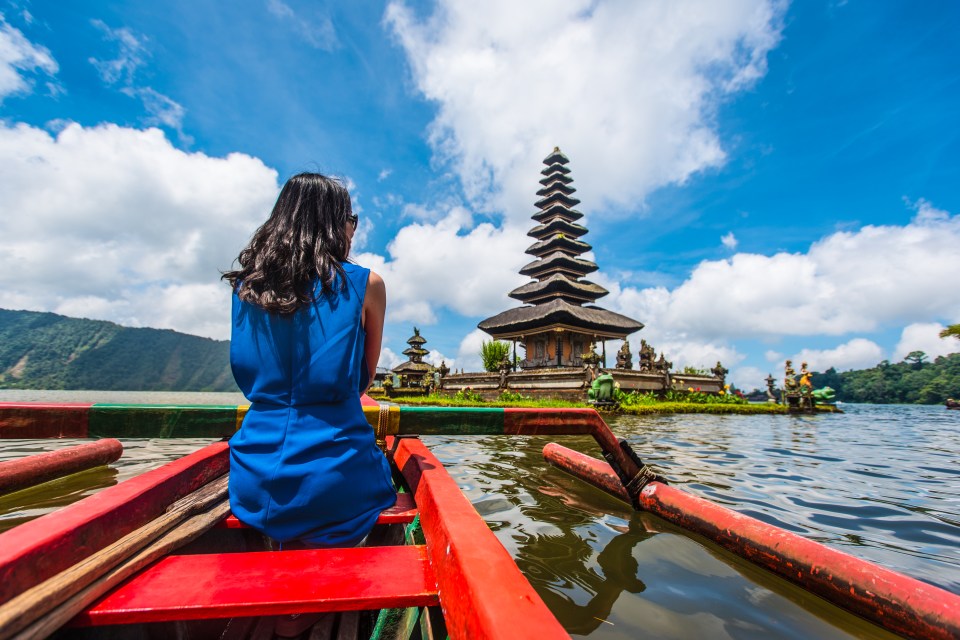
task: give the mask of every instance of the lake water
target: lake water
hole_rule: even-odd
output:
[[[621,638],[793,638],[892,637],[884,632],[649,514],[635,513],[616,500],[545,464],[541,452],[549,438],[501,437],[431,437],[425,439],[570,633],[593,640]],[[960,593],[960,413],[937,406],[843,405],[844,415],[790,416],[721,416],[691,415],[611,418],[611,427],[674,485],[739,511],[952,591]],[[0,525],[37,514],[202,446],[208,441],[129,440],[113,470],[78,474],[56,495],[46,492],[28,507],[0,503]],[[0,392],[0,400],[239,404],[245,401],[237,394],[163,394],[132,392]],[[0,441],[0,459],[9,459],[71,441]],[[599,451],[589,437],[557,438],[560,443],[599,457]]]

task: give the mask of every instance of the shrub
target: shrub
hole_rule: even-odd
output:
[[[510,346],[508,343],[494,340],[488,342],[486,341],[482,342],[480,354],[484,368],[487,372],[495,372],[499,370],[500,364],[504,358],[509,357]]]

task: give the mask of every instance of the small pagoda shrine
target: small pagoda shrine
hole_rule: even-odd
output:
[[[402,352],[409,359],[394,368],[390,371],[400,377],[401,386],[422,386],[425,377],[431,377],[434,369],[431,365],[422,361],[423,357],[430,353],[422,346],[427,342],[420,334],[419,328],[414,327],[414,335],[407,340],[408,348]]]
[[[592,345],[609,340],[624,340],[630,334],[643,328],[643,323],[591,304],[609,293],[605,288],[582,278],[598,269],[596,263],[578,257],[591,250],[591,246],[582,240],[589,230],[577,222],[584,214],[572,208],[581,202],[576,198],[567,158],[557,147],[545,158],[536,207],[540,210],[531,217],[537,224],[528,233],[535,241],[525,252],[536,258],[520,270],[521,275],[529,276],[532,281],[510,292],[509,296],[527,305],[508,310],[480,322],[477,326],[495,339],[513,342],[514,363],[518,341],[524,348],[526,357],[518,363],[521,369],[583,367],[583,354],[592,352]],[[600,359],[606,367],[605,350]]]

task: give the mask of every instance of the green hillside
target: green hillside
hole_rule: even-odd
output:
[[[237,391],[229,365],[229,343],[165,330],[123,327],[110,322],[71,318],[55,314],[0,309],[0,388],[178,391]]]

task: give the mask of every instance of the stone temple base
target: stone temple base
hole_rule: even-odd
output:
[[[590,382],[589,374],[582,368],[570,368],[557,367],[521,370],[504,374],[483,372],[454,374],[444,377],[441,392],[450,395],[466,389],[478,394],[485,400],[494,400],[504,391],[521,394],[533,398],[554,398],[575,401],[585,401]],[[670,389],[678,390],[697,389],[705,393],[718,393],[722,388],[722,381],[716,377],[656,373],[622,369],[600,369],[600,373],[610,373],[621,390],[628,393],[632,391],[662,393]]]

